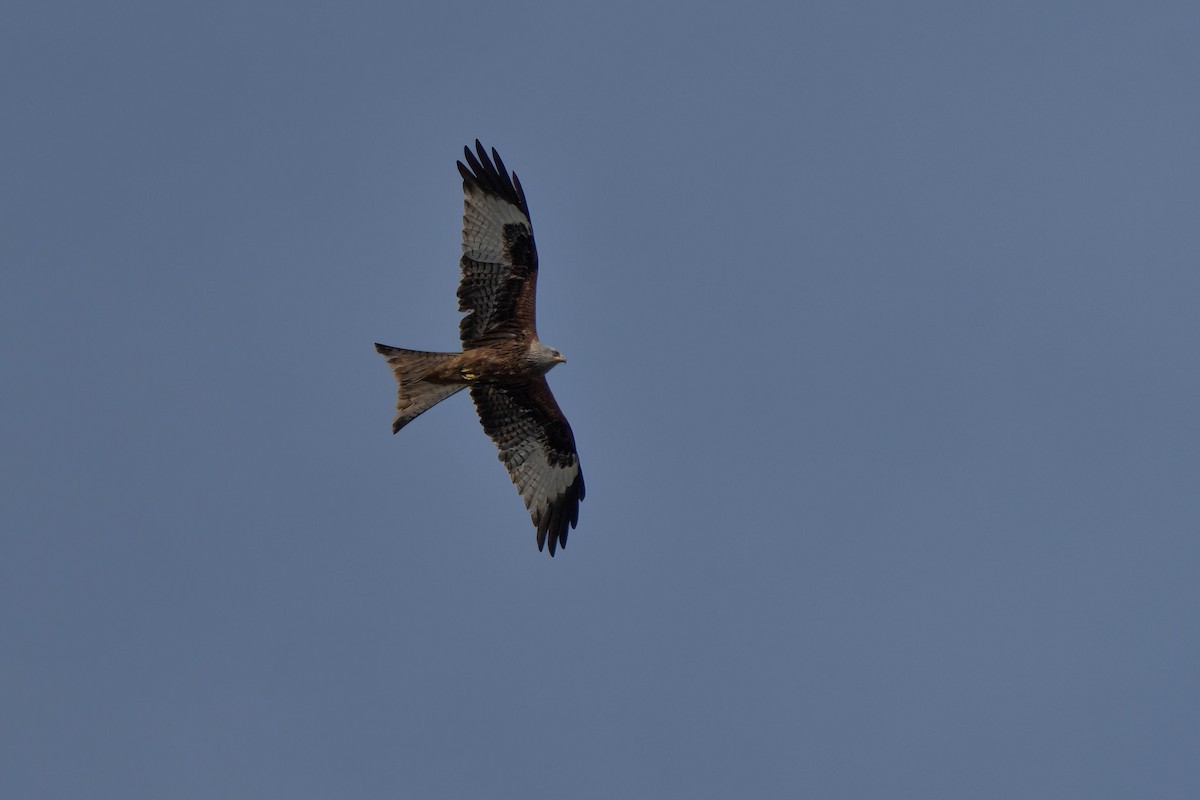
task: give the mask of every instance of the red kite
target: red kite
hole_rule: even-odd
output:
[[[535,301],[538,261],[526,197],[515,172],[510,176],[495,148],[489,156],[477,139],[476,154],[464,147],[466,163],[457,162],[465,194],[462,240],[461,279],[458,291],[459,311],[469,312],[459,323],[463,352],[439,353],[410,350],[375,344],[377,351],[385,356],[399,385],[393,434],[428,409],[468,386],[484,429],[495,445],[536,526],[539,551],[549,539],[550,556],[566,544],[569,528],[575,528],[585,489],[572,430],[550,391],[544,374],[566,358],[538,340],[535,323]]]

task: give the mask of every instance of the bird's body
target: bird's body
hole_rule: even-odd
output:
[[[527,204],[516,174],[509,175],[495,149],[491,159],[477,140],[477,156],[465,148],[467,164],[457,163],[464,180],[465,203],[463,233],[462,278],[458,293],[461,310],[469,312],[459,324],[464,350],[456,354],[416,351],[376,344],[376,350],[386,357],[399,386],[393,432],[397,432],[423,412],[469,386],[482,424],[494,442],[535,523],[539,550],[549,541],[551,555],[566,542],[568,530],[576,525],[584,487],[573,435],[546,382],[545,373],[565,360],[559,352],[542,344],[537,337],[534,315],[538,263]]]

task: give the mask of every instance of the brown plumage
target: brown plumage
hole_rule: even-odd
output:
[[[462,275],[458,291],[459,309],[467,313],[460,322],[461,353],[435,353],[375,345],[387,360],[399,385],[394,434],[430,407],[469,386],[483,428],[499,449],[499,456],[522,497],[536,529],[539,551],[548,541],[550,554],[566,544],[569,529],[576,526],[585,488],[572,431],[551,392],[544,375],[565,358],[538,340],[535,322],[537,255],[526,198],[516,173],[509,174],[495,149],[489,154],[476,139],[476,154],[464,147],[466,164],[458,162],[464,190]]]

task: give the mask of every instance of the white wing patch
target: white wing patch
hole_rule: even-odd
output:
[[[463,239],[462,246],[464,255],[475,261],[487,263],[503,263],[505,258],[502,230],[506,224],[520,224],[529,232],[531,228],[529,220],[519,208],[507,200],[472,188],[466,196],[464,207]]]
[[[526,440],[506,460],[514,482],[525,503],[526,507],[535,518],[547,512],[552,502],[564,494],[579,472],[578,464],[562,467],[554,467],[549,464],[544,451],[532,440]]]

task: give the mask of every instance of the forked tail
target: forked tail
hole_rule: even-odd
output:
[[[393,423],[393,433],[398,431],[422,413],[466,387],[465,383],[451,383],[431,382],[425,379],[440,366],[457,356],[457,353],[441,353],[409,350],[375,343],[376,350],[386,358],[398,383],[397,414]]]

